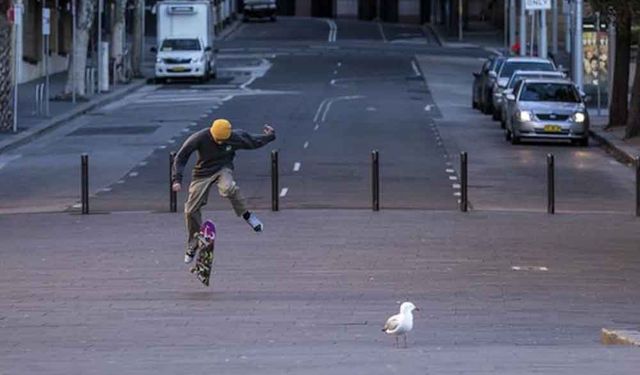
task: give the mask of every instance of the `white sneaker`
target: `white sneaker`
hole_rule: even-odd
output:
[[[249,218],[246,220],[247,222],[252,228],[255,232],[262,232],[264,227],[262,222],[256,217],[254,213],[251,213]]]
[[[191,263],[194,259],[196,255],[197,251],[197,247],[193,247],[193,248],[189,246],[185,254],[184,260],[185,264],[187,264]]]

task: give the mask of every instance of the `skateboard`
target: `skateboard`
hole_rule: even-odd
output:
[[[212,271],[214,255],[214,244],[216,236],[216,229],[214,223],[208,219],[202,225],[199,233],[194,237],[197,241],[197,247],[198,251],[196,263],[190,270],[205,286],[209,286],[210,278]]]

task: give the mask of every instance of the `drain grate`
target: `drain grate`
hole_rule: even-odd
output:
[[[105,135],[132,135],[149,134],[154,132],[159,126],[110,126],[108,127],[90,127],[80,128],[68,134],[67,136],[82,136]]]

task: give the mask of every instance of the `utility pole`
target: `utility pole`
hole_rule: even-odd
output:
[[[558,9],[559,5],[558,0],[552,0],[552,20],[551,24],[552,28],[552,52],[555,57],[558,53],[558,16]]]
[[[70,69],[72,69],[71,73],[72,83],[72,103],[76,104],[76,78],[77,80],[75,68],[77,63],[76,48],[76,39],[77,33],[76,28],[77,24],[76,19],[76,7],[75,0],[71,0],[72,20],[72,43],[71,50],[72,48]]]
[[[582,65],[583,47],[583,37],[582,33],[583,27],[583,0],[575,0],[575,10],[574,15],[575,21],[575,25],[573,49],[573,80],[577,87],[581,90],[583,89],[583,69]]]
[[[571,47],[572,43],[572,17],[571,15],[572,13],[570,0],[563,0],[563,11],[565,18],[565,53],[571,53],[572,49]]]
[[[526,0],[521,0],[520,19],[520,33],[519,37],[520,41],[519,40],[520,48],[520,56],[526,56],[526,41],[527,31],[526,22],[527,24],[526,15]]]
[[[458,31],[459,41],[463,41],[463,0],[458,0]]]
[[[548,58],[548,51],[547,28],[546,15],[547,11],[543,8],[540,12],[540,34],[538,50],[539,54],[539,57]]]
[[[13,8],[14,26],[13,30],[14,38],[13,52],[14,62],[13,61],[14,69],[14,80],[13,117],[13,131],[15,134],[18,130],[18,96],[19,90],[18,88],[21,75],[21,71],[22,51],[23,47],[22,40],[22,26],[23,4],[21,0],[16,0],[13,4]]]
[[[101,91],[102,67],[104,63],[102,53],[102,20],[103,4],[103,0],[98,0],[98,22],[97,33],[98,31],[97,40],[97,44],[96,48],[97,56],[97,91],[95,92],[100,93]]]
[[[509,22],[509,47],[514,45],[516,42],[516,0],[509,0],[509,18],[508,16]]]

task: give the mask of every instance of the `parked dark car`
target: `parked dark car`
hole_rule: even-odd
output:
[[[483,65],[480,72],[473,72],[474,78],[472,97],[472,107],[479,109],[484,113],[490,113],[492,101],[491,92],[495,78],[490,72],[497,72],[501,67],[506,58],[502,56],[492,55]]]
[[[243,21],[246,22],[252,18],[268,18],[272,21],[276,21],[276,17],[277,9],[276,0],[244,0],[243,5]]]

